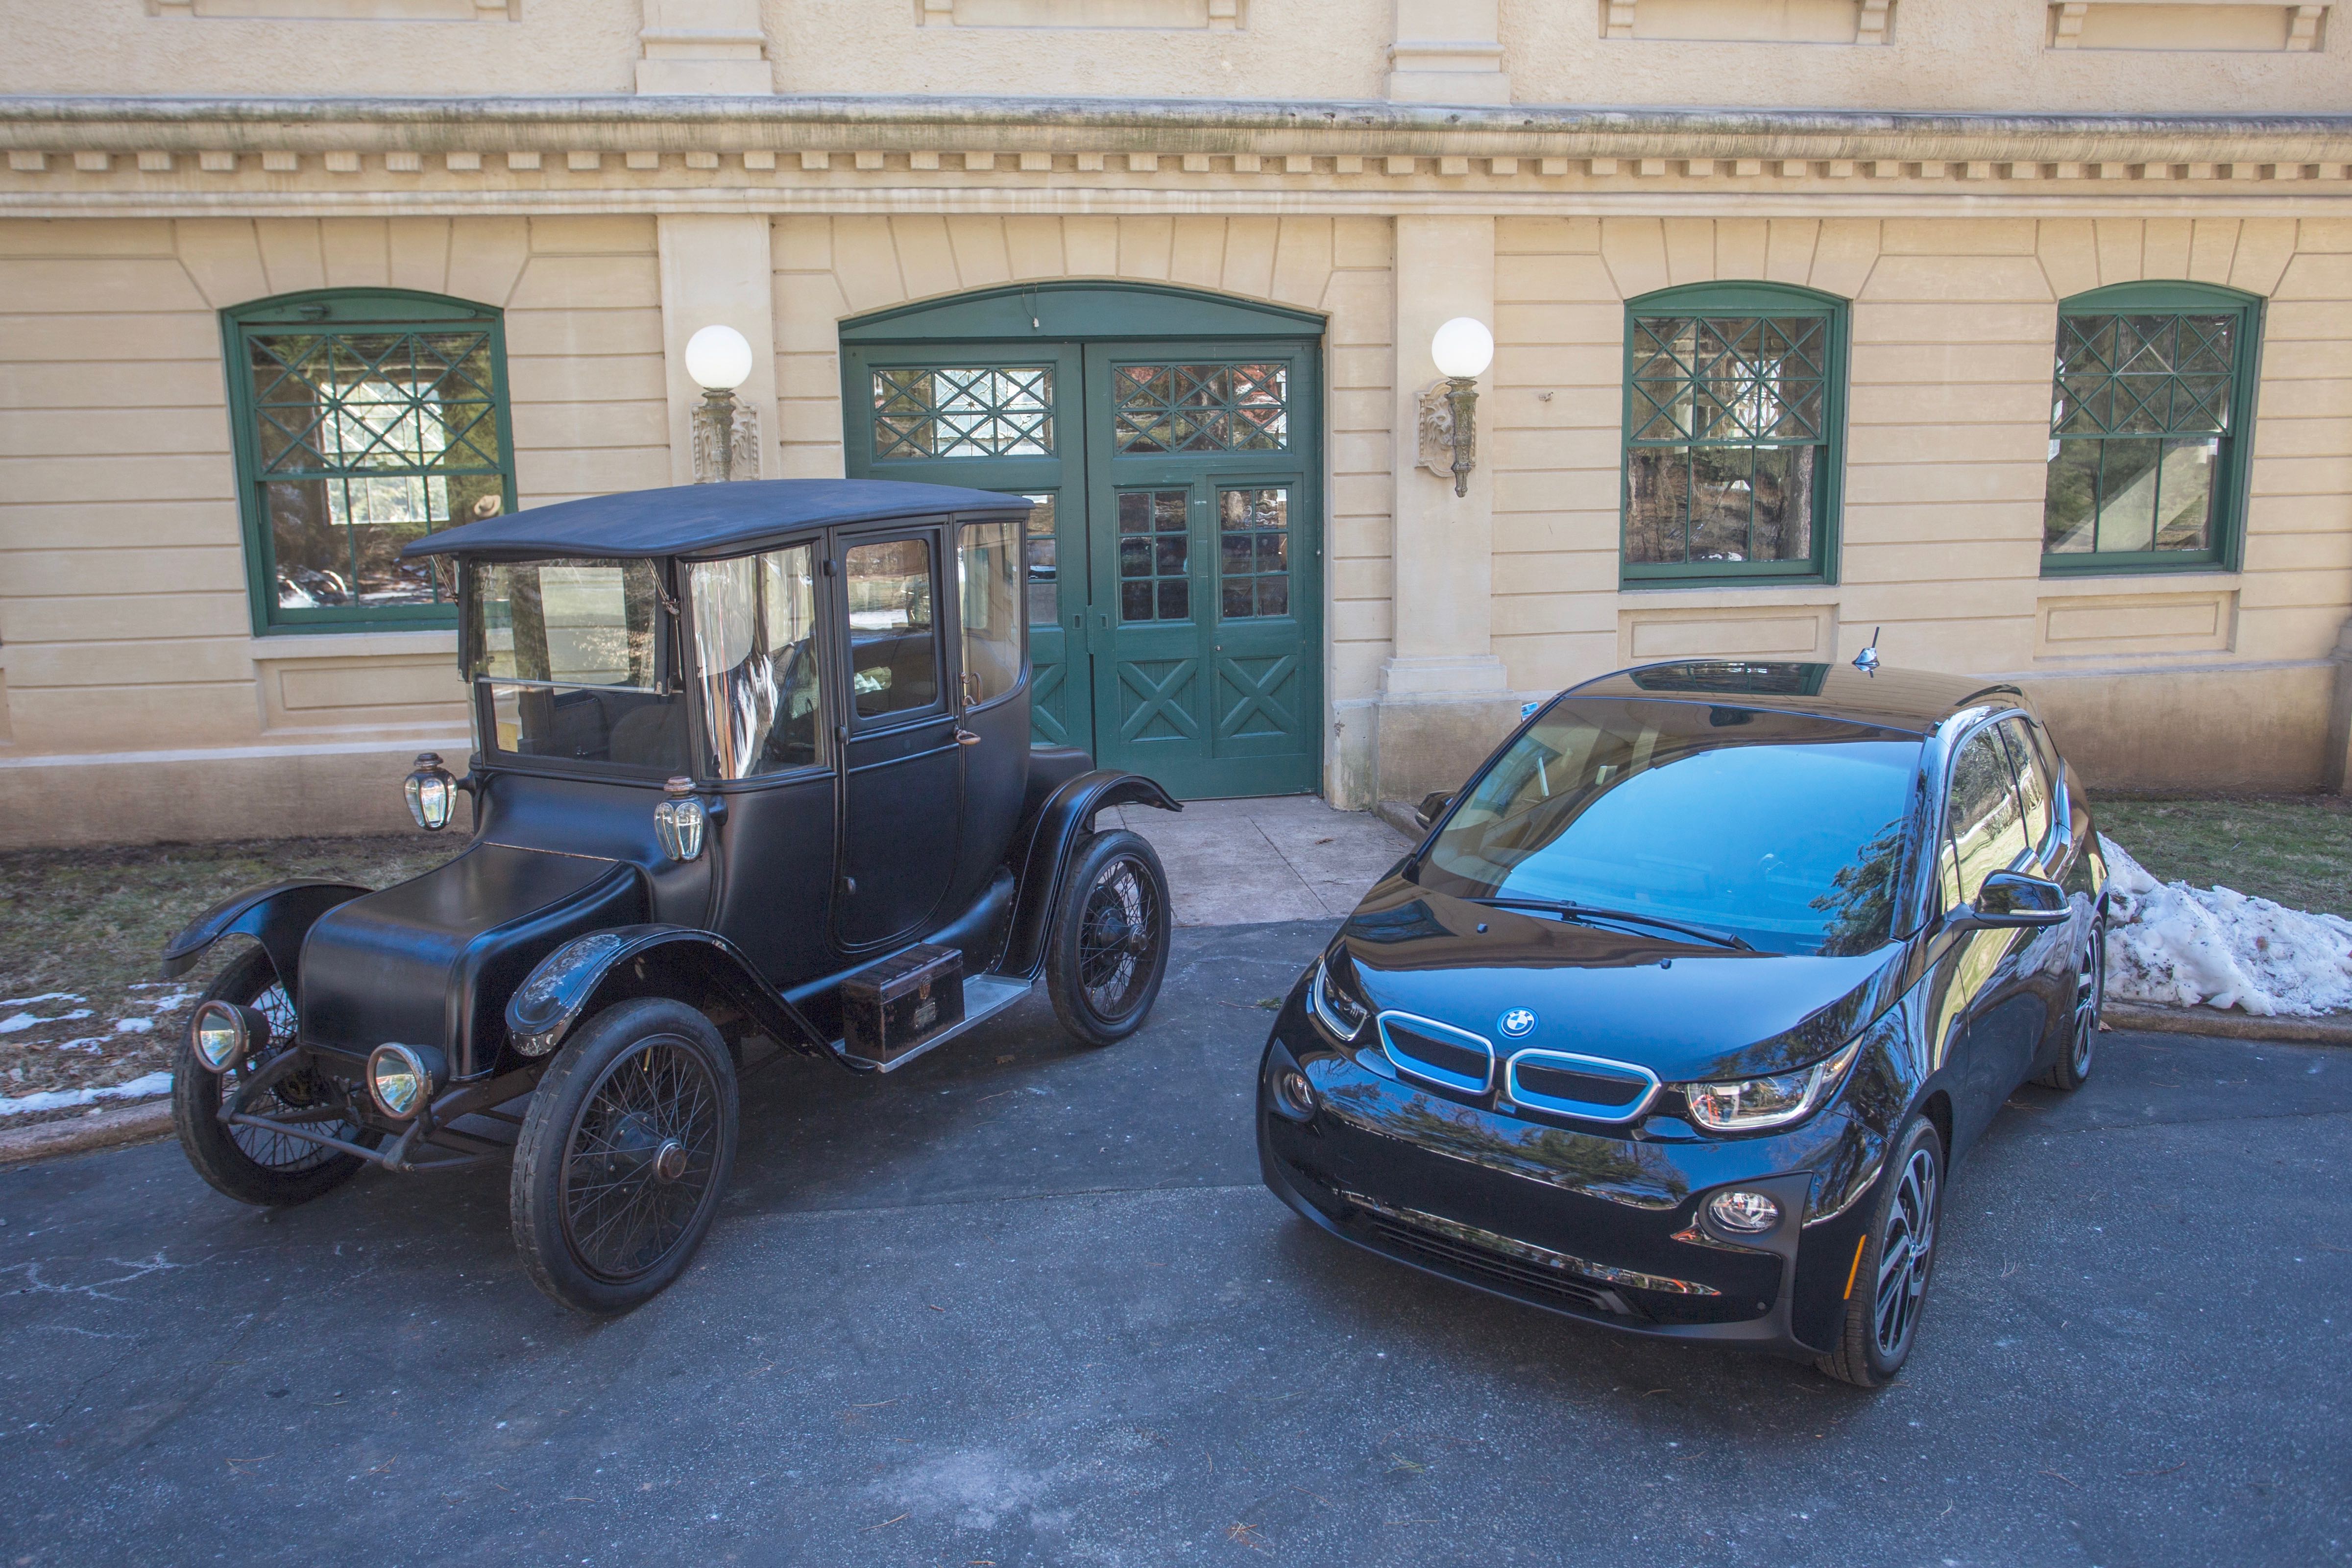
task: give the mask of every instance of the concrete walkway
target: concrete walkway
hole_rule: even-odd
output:
[[[1180,815],[1139,806],[1103,812],[1099,823],[1119,822],[1150,840],[1166,869],[1178,925],[1215,925],[1334,918],[1347,916],[1364,892],[1412,847],[1412,842],[1373,814],[1337,810],[1318,797],[1297,796],[1189,802]]]

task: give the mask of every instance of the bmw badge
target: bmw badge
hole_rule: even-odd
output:
[[[1505,1036],[1514,1039],[1524,1038],[1532,1032],[1538,1023],[1537,1015],[1532,1011],[1523,1008],[1515,1008],[1505,1012],[1498,1021],[1498,1028]]]

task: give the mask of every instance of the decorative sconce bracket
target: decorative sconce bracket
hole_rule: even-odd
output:
[[[1476,384],[1475,377],[1454,377],[1436,381],[1419,393],[1418,447],[1417,465],[1442,478],[1453,478],[1456,496],[1465,495],[1468,474],[1475,468]]]
[[[698,484],[760,477],[760,439],[758,412],[755,406],[739,403],[730,389],[705,389],[702,401],[693,411],[693,478]]]

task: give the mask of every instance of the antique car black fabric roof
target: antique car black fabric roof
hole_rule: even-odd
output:
[[[710,556],[729,554],[794,529],[819,525],[969,513],[1026,513],[1031,504],[1021,497],[962,487],[895,481],[852,479],[786,479],[698,485],[602,496],[533,507],[426,535],[405,548],[403,558],[465,554],[504,558]]]
[[[1929,733],[1947,716],[1986,702],[2026,706],[2020,688],[2009,683],[1892,667],[1865,673],[1851,664],[1753,660],[1698,660],[1652,664],[1613,673],[1570,689],[1570,695],[1719,702],[1726,706],[1813,715],[1920,734]]]

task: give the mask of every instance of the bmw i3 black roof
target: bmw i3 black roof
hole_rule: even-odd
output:
[[[1739,707],[1813,715],[1926,736],[1956,713],[1993,701],[2031,709],[2021,689],[2009,683],[1883,666],[1868,672],[1845,664],[1731,660],[1667,662],[1620,671],[1569,689],[1563,695],[1705,701]]]
[[[508,559],[557,557],[627,558],[733,555],[787,533],[814,526],[979,513],[1022,516],[1032,505],[1022,497],[958,486],[867,479],[782,479],[697,485],[607,495],[532,507],[426,535],[404,548],[403,558],[460,554]]]

